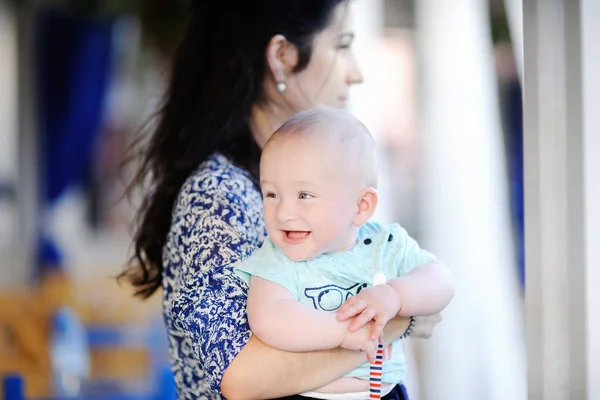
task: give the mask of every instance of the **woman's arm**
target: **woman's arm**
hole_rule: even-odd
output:
[[[274,349],[261,342],[258,338],[252,337],[248,343],[231,363],[224,373],[221,385],[222,394],[229,400],[248,400],[276,398],[300,393],[318,388],[330,383],[339,378],[366,361],[364,353],[341,349],[302,353],[293,353]],[[408,327],[410,320],[406,318],[394,318],[386,325],[384,336],[386,340],[386,345],[402,336]]]

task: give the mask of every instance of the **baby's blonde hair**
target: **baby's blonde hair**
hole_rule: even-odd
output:
[[[347,159],[347,167],[353,169],[357,175],[364,178],[366,186],[376,188],[378,177],[377,154],[375,143],[369,131],[363,123],[346,111],[327,107],[318,107],[309,109],[298,113],[285,122],[268,140],[263,151],[272,143],[279,140],[300,135],[306,138],[338,146],[341,160]]]

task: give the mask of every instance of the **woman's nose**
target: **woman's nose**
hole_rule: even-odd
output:
[[[349,68],[347,78],[347,83],[351,85],[354,84],[359,84],[363,83],[364,79],[362,72],[355,58],[356,57],[352,57]]]

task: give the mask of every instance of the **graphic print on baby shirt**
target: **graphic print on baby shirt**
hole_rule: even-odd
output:
[[[333,284],[331,284],[314,288],[306,288],[304,291],[304,295],[308,298],[312,300],[314,309],[325,311],[335,311],[350,297],[357,294],[362,290],[367,287],[367,284],[362,284],[358,283],[346,288]]]

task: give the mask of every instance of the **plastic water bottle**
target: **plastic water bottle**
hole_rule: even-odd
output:
[[[64,307],[57,310],[53,318],[52,325],[51,350],[51,360],[53,380],[53,387],[55,395],[65,397],[76,397],[80,395],[82,384],[89,376],[90,370],[89,349],[87,339],[86,332],[75,312],[70,308]]]
[[[14,375],[10,374],[3,377],[3,382],[2,395],[4,400],[25,400],[24,393],[24,385],[23,378],[18,375]]]

